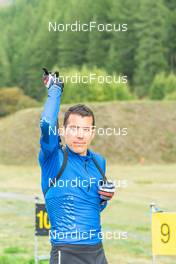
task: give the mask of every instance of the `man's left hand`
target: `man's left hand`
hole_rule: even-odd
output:
[[[115,185],[113,181],[105,181],[107,182],[102,181],[100,186],[99,187],[98,193],[100,194],[100,198],[105,201],[107,201],[111,199],[112,199],[113,196],[115,192]]]

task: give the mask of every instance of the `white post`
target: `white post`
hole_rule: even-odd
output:
[[[151,224],[152,222],[152,215],[155,211],[155,203],[151,203],[150,206],[150,212],[151,216],[150,214],[151,220]],[[153,251],[152,254],[152,264],[156,264],[156,257],[157,256],[153,255]]]
[[[38,238],[36,234],[36,230],[35,229],[35,233],[34,236],[35,234],[34,246],[34,250],[35,264],[36,264],[40,263],[38,261]],[[35,206],[36,204],[39,200],[39,198],[37,197],[35,197]],[[36,206],[35,207],[36,209]],[[34,215],[35,217],[35,214]]]
[[[38,238],[35,234],[35,245],[34,252],[35,260],[35,264],[38,264]]]
[[[156,257],[157,256],[153,255],[152,260],[152,264],[156,264]]]

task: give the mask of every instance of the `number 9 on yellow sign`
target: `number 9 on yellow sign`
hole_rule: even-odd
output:
[[[176,255],[176,213],[153,213],[152,216],[152,247],[153,255]]]

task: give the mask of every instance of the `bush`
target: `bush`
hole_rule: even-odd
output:
[[[172,72],[167,78],[166,93],[166,95],[169,94],[176,92],[176,74],[175,76]]]
[[[10,114],[16,111],[24,108],[35,107],[39,105],[39,103],[33,99],[28,96],[24,95],[23,91],[20,89],[16,87],[12,88],[1,88],[0,91],[0,117]]]
[[[171,93],[167,95],[166,95],[164,99],[167,100],[176,101],[176,91],[172,93]]]
[[[173,94],[176,92],[176,76],[172,73],[171,73],[167,76],[163,73],[159,73],[161,74],[156,75],[152,84],[150,91],[150,98],[153,100],[161,100],[165,98],[173,98],[174,95],[170,95]]]
[[[151,86],[150,93],[150,99],[155,100],[161,100],[165,97],[165,93],[167,84],[166,77],[164,73],[159,73],[161,74],[156,75]]]

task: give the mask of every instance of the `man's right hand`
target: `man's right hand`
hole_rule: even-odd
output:
[[[49,89],[53,84],[58,85],[61,89],[63,93],[64,84],[59,78],[59,72],[52,73],[50,72],[45,68],[43,68],[44,73],[43,74],[43,81],[45,86]]]

